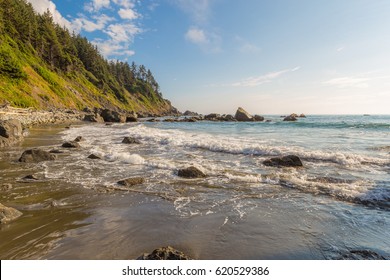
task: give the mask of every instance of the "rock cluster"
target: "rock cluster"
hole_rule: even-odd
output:
[[[191,260],[191,258],[182,252],[175,249],[169,246],[167,247],[158,248],[151,253],[150,254],[146,254],[146,253],[136,259],[139,260]]]

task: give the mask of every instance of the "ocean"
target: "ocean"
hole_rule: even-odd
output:
[[[64,130],[60,127],[33,128],[22,146],[10,149],[2,156],[0,176],[3,182],[11,182],[14,186],[12,190],[1,193],[1,201],[24,211],[22,218],[0,229],[0,258],[5,259],[22,258],[45,259],[133,259],[156,248],[170,245],[185,252],[196,259],[336,259],[354,250],[368,250],[390,257],[390,116],[373,116],[318,115],[300,119],[296,122],[283,122],[281,116],[264,116],[271,122],[253,122],[247,123],[202,121],[194,123],[146,122],[110,125],[83,123]],[[78,136],[85,138],[79,149],[59,154],[57,160],[31,165],[16,163],[17,158],[26,147],[38,147],[48,150],[59,147],[62,142],[72,140]],[[267,167],[263,163],[267,158],[294,155],[301,157],[304,167]],[[201,179],[184,179],[177,176],[178,169],[195,166],[208,176]],[[145,183],[131,188],[120,186],[115,182],[130,177],[145,177]],[[127,145],[120,143],[127,136],[141,140],[140,145]],[[41,178],[36,182],[25,182],[19,178],[32,173]],[[101,161],[86,158],[92,153],[101,157]],[[5,245],[4,238],[11,240]]]

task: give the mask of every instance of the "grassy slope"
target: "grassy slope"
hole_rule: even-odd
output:
[[[16,78],[9,74],[0,73],[0,104],[6,101],[17,107],[33,107],[38,109],[63,108],[81,109],[85,107],[95,107],[118,108],[130,111],[155,113],[160,114],[169,112],[171,108],[169,103],[154,94],[150,97],[146,97],[136,92],[130,93],[125,90],[125,102],[120,102],[113,93],[104,92],[89,81],[94,79],[92,74],[84,69],[63,73],[56,72],[50,69],[50,67],[34,54],[32,49],[27,46],[20,46],[8,36],[0,36],[0,55],[21,71],[22,75]]]

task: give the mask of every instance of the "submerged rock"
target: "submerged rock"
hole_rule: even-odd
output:
[[[236,120],[240,122],[246,122],[253,121],[253,117],[246,111],[243,108],[239,107],[236,112],[235,117]]]
[[[30,163],[35,163],[43,161],[48,161],[57,159],[56,158],[56,156],[46,151],[39,149],[29,149],[31,150],[27,150],[24,152],[23,153],[19,159],[19,162]]]
[[[145,182],[145,179],[141,177],[131,177],[133,178],[129,178],[121,180],[117,182],[118,184],[124,186],[129,187],[142,184]]]
[[[122,141],[122,143],[127,144],[141,144],[141,142],[139,140],[132,137],[125,137]]]
[[[298,156],[292,155],[288,155],[288,156],[272,158],[264,161],[263,164],[267,166],[282,167],[301,167],[303,166],[302,162]]]
[[[167,247],[158,248],[151,253],[150,254],[146,254],[146,253],[136,259],[139,260],[189,260],[193,259],[186,255],[182,252],[175,249],[169,246]]]
[[[62,144],[63,149],[64,148],[79,148],[81,147],[79,143],[75,141],[69,141]]]
[[[10,207],[7,207],[0,203],[0,224],[4,224],[14,220],[18,218],[22,215],[22,212]]]
[[[383,256],[382,256],[375,252],[370,250],[351,250],[351,251],[342,255],[339,259],[342,260],[387,260],[390,259]]]
[[[183,169],[181,169],[178,171],[178,175],[179,177],[188,178],[205,178],[206,176],[204,173],[197,168],[193,166]]]
[[[81,136],[79,136],[75,138],[74,141],[75,142],[80,142],[86,140]]]
[[[32,174],[30,175],[28,175],[22,178],[22,180],[38,180],[40,179],[36,176]]]
[[[94,154],[92,154],[87,157],[90,159],[102,159],[102,158]]]

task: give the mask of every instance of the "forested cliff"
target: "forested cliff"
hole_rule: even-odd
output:
[[[169,101],[163,99],[159,86],[151,71],[144,66],[120,61],[109,61],[103,57],[96,47],[85,38],[78,34],[73,33],[53,21],[52,15],[48,12],[41,14],[36,13],[30,3],[23,0],[0,0],[0,103],[7,102],[16,107],[32,107],[40,109],[63,108],[81,109],[85,107],[93,107],[119,109],[138,112],[160,114],[169,114],[174,110]]]

